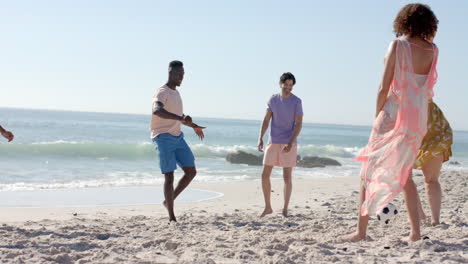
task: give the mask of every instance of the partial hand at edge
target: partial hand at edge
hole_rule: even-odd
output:
[[[14,134],[12,132],[8,131],[5,131],[0,134],[7,139],[9,143],[10,142],[14,139]]]

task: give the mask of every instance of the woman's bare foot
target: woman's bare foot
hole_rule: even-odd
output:
[[[422,206],[419,206],[418,215],[419,213],[419,218],[421,223],[428,226],[431,225],[432,225],[431,222],[430,218],[426,215],[421,207]]]
[[[417,241],[421,239],[421,238],[420,234],[416,234],[410,233],[411,234],[407,237],[403,239],[404,241],[411,242]]]
[[[423,208],[419,208],[419,213],[418,211],[421,222],[422,221],[423,221],[427,219],[427,217],[423,210],[421,209]]]
[[[274,211],[270,208],[265,208],[265,209],[260,216],[260,217],[264,217],[265,216],[272,213]]]
[[[432,226],[436,226],[440,225],[440,222],[438,221],[432,221],[431,224]]]
[[[366,237],[366,235],[364,234],[360,234],[357,232],[356,232],[346,235],[340,237],[340,240],[344,242],[357,242],[365,239]]]
[[[282,215],[285,217],[288,217],[288,209],[283,209],[282,211]]]

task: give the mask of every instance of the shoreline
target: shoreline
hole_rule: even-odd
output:
[[[162,205],[60,208],[0,208],[0,234],[2,241],[0,245],[0,263],[178,263],[327,263],[331,262],[364,263],[390,262],[395,263],[468,263],[467,214],[468,187],[466,180],[467,172],[443,171],[441,179],[443,194],[441,225],[433,227],[423,223],[420,234],[428,239],[408,243],[402,240],[409,234],[408,216],[401,194],[393,202],[400,212],[388,225],[381,224],[371,215],[368,234],[372,239],[356,243],[342,242],[337,238],[355,230],[357,215],[357,204],[359,181],[358,177],[341,177],[322,179],[293,179],[293,188],[288,217],[282,217],[281,212],[283,197],[282,190],[283,180],[272,180],[272,202],[274,213],[263,218],[258,217],[264,206],[260,182],[243,182],[215,184],[194,184],[188,187],[225,193],[223,197],[204,201],[187,203],[175,203],[175,211],[178,223],[169,225],[166,211]],[[425,211],[429,214],[427,203],[423,193],[423,177],[414,175]]]
[[[150,205],[160,204],[164,200],[163,187],[159,185],[145,185],[143,186],[117,186],[95,187],[90,187],[71,189],[53,189],[22,191],[8,191],[0,192],[0,209],[13,208],[19,209],[24,208],[68,208],[112,206],[127,206]],[[215,199],[223,196],[222,193],[200,189],[188,188],[180,197],[181,202],[200,202],[211,199]]]
[[[149,204],[123,205],[49,207],[4,207],[0,208],[0,223],[34,221],[39,221],[44,219],[53,220],[60,220],[71,219],[77,216],[88,218],[104,213],[111,217],[132,216],[140,214],[159,217],[163,217],[167,214],[165,209],[160,203],[153,203]],[[220,197],[200,201],[186,202],[181,202],[175,201],[175,210],[176,216],[184,213],[189,213],[190,208],[199,208],[207,211],[228,213],[237,210],[259,208],[263,203],[263,196],[261,192],[261,183],[258,179],[253,181],[246,181],[223,183],[215,183],[193,184],[189,185],[188,189],[193,190],[201,190],[214,193],[219,193],[224,194]],[[347,186],[354,184],[360,181],[354,176],[348,176],[344,177],[340,177],[317,179],[293,179],[293,191],[290,204],[291,210],[295,206],[295,202],[304,206],[304,201],[300,201],[307,192],[308,188],[324,190],[322,193],[332,189],[330,184],[336,181],[342,186],[340,189],[345,190]],[[271,179],[273,193],[271,198],[273,205],[282,206],[282,179]],[[28,220],[27,211],[31,212]],[[73,216],[74,212],[78,215]]]

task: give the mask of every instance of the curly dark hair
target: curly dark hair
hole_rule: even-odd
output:
[[[296,83],[296,80],[294,75],[292,73],[288,72],[284,73],[283,73],[280,78],[280,83],[285,83],[287,79],[288,80],[292,80],[293,81],[293,85],[297,84]]]
[[[399,12],[396,17],[394,21],[393,30],[397,37],[405,35],[411,37],[420,37],[426,40],[433,38],[437,30],[438,22],[439,22],[435,15],[429,6],[424,4],[414,3],[416,4],[409,4],[403,7]]]

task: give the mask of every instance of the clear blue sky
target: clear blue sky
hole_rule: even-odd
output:
[[[302,98],[306,122],[369,125],[373,122],[376,94],[383,66],[383,57],[389,43],[393,39],[392,22],[399,9],[409,1],[205,1],[2,1],[0,8],[0,106],[11,107],[135,113],[151,113],[151,94],[167,79],[167,65],[170,60],[177,59],[184,61],[186,73],[181,89],[186,113],[196,117],[262,119],[268,96],[278,91],[278,79],[282,72],[290,71],[296,75],[297,83],[293,92]],[[468,130],[468,123],[466,103],[468,99],[467,74],[468,23],[466,19],[468,1],[427,1],[440,20],[438,35],[435,40],[440,50],[438,69],[439,80],[435,88],[435,99],[455,129]]]

